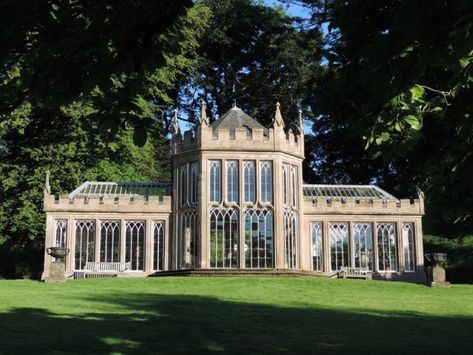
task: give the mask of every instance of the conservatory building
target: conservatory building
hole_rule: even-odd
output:
[[[423,194],[413,200],[399,199],[373,185],[305,185],[302,180],[302,162],[304,158],[304,137],[300,117],[298,131],[286,130],[278,103],[272,127],[267,129],[235,105],[213,123],[209,123],[203,103],[199,123],[195,129],[181,134],[175,112],[172,145],[172,182],[161,183],[143,182],[86,182],[68,195],[53,196],[47,180],[45,189],[44,208],[46,215],[46,243],[43,279],[47,279],[53,258],[46,253],[47,247],[58,246],[71,250],[65,260],[65,276],[70,277],[94,272],[103,273],[112,272],[120,276],[140,276],[201,273],[218,274],[296,274],[334,277],[347,270],[369,272],[373,278],[395,279],[420,282],[425,280],[423,268],[422,217],[424,213]]]

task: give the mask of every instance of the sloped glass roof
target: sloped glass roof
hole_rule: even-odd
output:
[[[154,182],[86,182],[70,193],[69,197],[120,197],[151,196],[171,195],[172,189],[172,183]]]
[[[373,199],[398,200],[398,199],[375,185],[309,185],[305,184],[303,187],[303,196],[308,199],[315,198],[321,198],[330,199],[336,198],[357,199]]]

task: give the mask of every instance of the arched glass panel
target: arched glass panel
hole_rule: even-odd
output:
[[[220,161],[218,160],[210,160],[209,163],[210,177],[209,181],[210,185],[210,202],[220,202],[221,198],[221,176]]]
[[[282,169],[282,173],[283,193],[283,204],[286,205],[288,204],[288,195],[289,195],[288,191],[289,187],[288,178],[288,166],[285,164],[283,164]]]
[[[288,268],[297,268],[297,249],[296,238],[297,228],[296,230],[297,222],[297,214],[292,211],[284,211],[284,229],[285,251],[285,266]]]
[[[293,208],[297,208],[298,191],[297,184],[297,168],[292,166],[291,167],[291,186],[292,184],[291,193],[292,200],[291,198],[291,204]]]
[[[245,268],[273,268],[273,214],[271,209],[249,209],[244,212],[245,228]]]
[[[244,165],[244,202],[250,203],[254,203],[256,199],[255,176],[255,162],[253,161],[245,161],[243,167]]]
[[[95,259],[95,221],[91,220],[82,220],[80,221],[76,221],[76,229],[75,233],[76,237],[75,244],[75,270],[84,270],[86,262],[93,262]]]
[[[210,211],[210,267],[215,268],[227,268],[238,267],[238,261],[239,257],[238,248],[238,211],[234,209],[215,208]]]
[[[396,235],[396,229],[394,223],[381,223],[377,225],[378,251],[378,267],[379,271],[397,271],[397,258]]]
[[[415,259],[414,236],[414,223],[403,223],[403,240],[404,262],[404,271],[411,272],[415,272]]]
[[[238,185],[239,181],[238,176],[238,162],[236,161],[227,161],[226,163],[227,175],[227,201],[229,202],[233,202],[238,203],[239,200],[238,195]]]
[[[144,242],[145,234],[145,225],[143,221],[130,221],[126,223],[126,262],[131,262],[131,270],[144,270],[144,258],[145,246]]]
[[[331,256],[331,271],[340,271],[342,267],[348,267],[349,263],[348,242],[349,235],[348,228],[348,223],[330,223],[329,229],[329,233]]]
[[[190,187],[191,191],[190,193],[191,199],[191,203],[193,204],[197,204],[198,202],[198,186],[199,170],[199,166],[198,162],[192,162],[190,165]]]
[[[198,267],[199,249],[198,226],[198,212],[194,209],[189,209],[179,212],[178,239],[178,267],[181,269],[186,269]]]
[[[370,223],[356,223],[353,225],[354,251],[354,264],[356,268],[367,268],[372,271],[373,250],[372,235],[372,227]]]
[[[160,221],[155,221],[153,224],[153,271],[159,271],[163,270],[164,258],[164,222]]]
[[[180,205],[183,206],[187,204],[187,165],[185,164],[181,165],[179,171],[180,171],[179,175],[180,179],[179,182],[179,187]]]
[[[264,161],[260,163],[261,195],[261,202],[268,203],[272,203],[272,161]]]
[[[56,220],[55,223],[55,246],[58,247],[66,247],[67,243],[67,220]]]
[[[105,221],[101,223],[101,237],[100,260],[102,262],[120,262],[120,221]]]
[[[323,271],[323,255],[322,232],[322,224],[319,222],[315,223],[312,223],[311,227],[312,249],[312,266],[314,271]]]

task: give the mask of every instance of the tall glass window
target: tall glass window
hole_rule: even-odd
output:
[[[144,258],[145,246],[144,242],[145,234],[145,225],[143,221],[130,221],[126,223],[126,262],[130,262],[131,266],[131,270],[144,270]]]
[[[312,246],[312,266],[314,271],[323,271],[323,255],[322,232],[322,224],[319,222],[312,224],[311,228]]]
[[[415,272],[415,259],[414,236],[414,223],[404,223],[402,232],[403,238],[404,267],[404,271],[411,272]]]
[[[55,246],[58,247],[66,247],[67,243],[67,220],[56,220],[55,223]]]
[[[370,223],[356,223],[353,225],[354,253],[354,266],[357,268],[366,268],[372,270],[373,251],[372,238],[372,227]]]
[[[256,197],[256,192],[255,194],[256,189],[255,182],[255,162],[253,161],[245,161],[243,165],[244,169],[244,202],[251,203],[255,203]]]
[[[260,168],[261,190],[261,202],[266,203],[272,203],[272,161],[264,161],[260,163]]]
[[[218,160],[210,160],[209,162],[210,180],[209,179],[210,187],[210,202],[220,202],[221,198],[221,176],[220,161]]]
[[[249,209],[244,212],[245,230],[245,268],[273,268],[273,214],[271,209]]]
[[[102,262],[120,262],[120,221],[104,221],[101,224],[100,232],[101,230],[101,237],[100,260]]]
[[[292,187],[291,189],[292,193],[291,195],[292,199],[291,204],[293,208],[296,208],[297,206],[298,189],[297,188],[297,168],[293,166],[291,166],[291,183]]]
[[[179,217],[178,234],[178,264],[180,269],[184,269],[193,268],[198,266],[199,251],[198,224],[198,212],[194,209],[187,209],[178,213]]]
[[[198,201],[198,189],[199,169],[199,163],[197,162],[192,162],[190,165],[190,190],[191,188],[190,195],[190,199],[192,204],[196,204]]]
[[[288,166],[285,164],[283,164],[282,169],[282,173],[283,193],[283,204],[286,205],[288,204],[288,191],[289,187],[288,178],[289,178],[288,174]]]
[[[378,267],[379,271],[397,271],[397,258],[396,235],[396,229],[394,223],[381,223],[377,225],[378,251]]]
[[[284,228],[285,250],[285,264],[287,268],[297,268],[297,246],[296,242],[297,224],[297,215],[295,212],[286,210],[284,213]]]
[[[155,221],[153,224],[153,270],[158,271],[163,270],[164,258],[164,222],[160,221]]]
[[[84,270],[86,262],[93,262],[95,259],[95,221],[91,220],[82,220],[76,222],[76,228],[75,235],[76,233],[75,247],[75,270]]]
[[[210,210],[210,266],[213,268],[227,268],[238,267],[238,244],[238,213],[236,209],[217,208]]]
[[[229,202],[233,202],[238,203],[239,200],[238,195],[238,161],[227,161],[226,163],[227,177],[227,201]]]
[[[179,187],[180,205],[183,206],[187,204],[187,164],[184,164],[180,166],[179,171],[180,178],[179,183]]]
[[[329,232],[330,246],[331,254],[331,271],[340,271],[342,267],[348,267],[349,263],[349,238],[348,223],[330,223]]]

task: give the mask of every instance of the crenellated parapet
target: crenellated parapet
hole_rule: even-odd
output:
[[[51,194],[44,194],[44,206],[43,210],[46,212],[83,212],[106,213],[118,212],[123,213],[143,212],[156,213],[162,212],[167,213],[171,213],[171,196],[151,196],[147,197],[143,196],[125,196],[110,197],[106,196],[82,197],[71,197],[67,195],[56,196]]]
[[[424,215],[424,202],[422,198],[412,200],[408,199],[394,200],[370,199],[362,199],[358,200],[354,199],[327,199],[305,198],[303,203],[304,207],[304,214],[310,214],[353,215],[416,215],[420,216]]]

